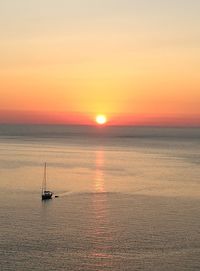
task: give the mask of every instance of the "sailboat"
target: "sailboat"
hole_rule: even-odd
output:
[[[48,191],[46,190],[47,176],[47,165],[45,162],[44,171],[44,176],[42,186],[42,200],[47,200],[52,199],[53,193],[54,192]]]

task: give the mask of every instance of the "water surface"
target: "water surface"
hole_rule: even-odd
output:
[[[113,127],[102,130],[90,127],[10,126],[0,126],[0,260],[1,270],[105,270],[200,270],[200,232],[199,228],[200,220],[199,214],[200,206],[200,170],[199,166],[200,158],[200,129],[180,129],[134,128],[130,127],[120,128]],[[45,160],[48,164],[48,188],[54,191],[60,197],[47,202],[41,202],[40,196],[43,173],[43,167]]]

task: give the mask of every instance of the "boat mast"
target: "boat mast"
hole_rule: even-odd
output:
[[[46,192],[46,178],[47,180],[46,174],[47,176],[46,171],[47,173],[46,167],[46,163],[45,161],[44,172],[43,183],[42,190],[42,194],[43,194],[45,190]]]

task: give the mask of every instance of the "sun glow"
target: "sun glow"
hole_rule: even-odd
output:
[[[96,118],[96,123],[100,125],[102,125],[106,123],[107,121],[107,119],[105,115],[97,115]]]

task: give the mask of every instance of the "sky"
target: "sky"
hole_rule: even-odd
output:
[[[92,124],[97,114],[106,114],[109,125],[200,125],[200,26],[200,0],[170,0],[166,1],[156,0],[68,0],[0,0],[0,123],[49,123]]]

